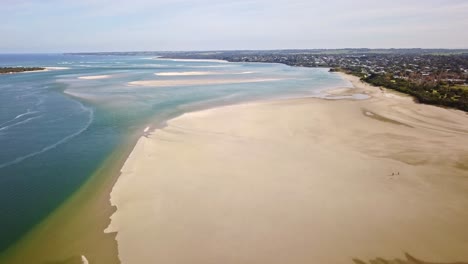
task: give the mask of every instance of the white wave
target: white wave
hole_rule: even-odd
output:
[[[12,127],[14,127],[22,124],[27,123],[32,120],[42,117],[42,115],[38,115],[40,116],[31,117],[13,124],[1,127],[0,126],[0,131],[6,130]]]
[[[66,142],[82,133],[88,129],[94,119],[94,112],[92,109],[84,107],[81,103],[82,108],[90,112],[89,113],[89,117],[88,121],[84,127],[76,132],[69,135],[56,142],[55,143],[45,147],[38,151],[30,153],[24,156],[20,157],[17,158],[11,161],[1,164],[0,165],[0,169],[23,161],[27,159],[43,153],[50,150],[55,148],[60,145]]]
[[[29,114],[39,113],[37,112],[39,111],[30,111],[28,108],[28,112],[21,114],[20,114],[15,117],[15,119],[19,118],[23,116],[25,116]]]
[[[0,124],[0,127],[17,119],[30,114],[38,113],[38,111],[30,111],[28,108],[27,112],[17,115],[16,117],[12,119]]]

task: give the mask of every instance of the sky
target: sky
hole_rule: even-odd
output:
[[[355,48],[468,48],[468,0],[260,0],[77,0],[73,1],[59,0],[0,0],[0,53],[59,52],[122,51],[211,50],[258,49]]]

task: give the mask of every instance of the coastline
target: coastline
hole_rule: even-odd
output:
[[[147,263],[154,260],[169,263],[283,263],[288,262],[351,263],[353,258],[365,260],[380,257],[391,259],[401,257],[404,251],[429,261],[450,262],[468,259],[463,238],[468,236],[463,224],[468,220],[468,214],[462,210],[468,206],[468,181],[461,176],[467,171],[468,150],[459,143],[468,140],[468,116],[460,111],[419,104],[408,96],[362,83],[357,77],[339,74],[353,84],[354,88],[328,91],[332,96],[346,96],[358,93],[370,96],[365,100],[348,99],[331,101],[314,98],[293,99],[228,106],[188,113],[167,122],[167,126],[140,138],[125,163],[111,193],[111,202],[117,209],[106,232],[116,232],[121,263]],[[175,254],[183,248],[185,254]]]
[[[6,250],[0,253],[0,263],[18,264],[31,263],[55,263],[59,264],[84,263],[84,257],[90,263],[119,264],[115,234],[109,234],[102,232],[109,224],[109,216],[116,210],[109,202],[111,190],[120,174],[120,170],[141,134],[139,131],[121,145],[118,149],[114,151],[77,191],[73,194],[68,199],[41,222],[34,227],[18,241],[13,244]]]
[[[109,197],[111,190],[120,174],[120,170],[131,152],[142,132],[133,130],[134,134],[126,139],[102,164],[78,189],[39,222],[17,240],[0,253],[0,262],[15,264],[30,263],[70,263],[77,262],[85,258],[91,263],[118,263],[116,242],[114,238],[116,234],[107,234],[102,231],[109,225],[109,218],[115,209],[109,202]],[[71,69],[67,67],[47,67],[46,71]],[[158,121],[150,127],[163,127],[165,122]],[[143,135],[150,131],[146,128]],[[224,105],[219,103],[214,106]]]
[[[22,263],[49,262],[54,261],[58,263],[78,262],[83,259],[82,253],[90,263],[118,263],[117,254],[117,246],[115,238],[116,233],[104,234],[102,230],[113,231],[109,227],[109,216],[114,212],[115,208],[109,204],[109,194],[120,177],[122,168],[135,150],[137,144],[146,137],[139,138],[142,133],[138,133],[128,142],[122,144],[122,149],[116,151],[90,179],[68,200],[28,234],[10,249],[0,255],[0,261],[6,261],[6,263]],[[371,86],[370,91],[358,88],[327,90],[327,93],[338,96],[349,95],[360,92],[371,95],[377,88]],[[300,105],[306,102],[323,102],[327,100],[312,98],[292,99],[278,100],[259,103],[264,104],[282,105],[287,102],[294,102]],[[86,234],[83,239],[70,243],[70,234],[75,232],[82,232]],[[143,134],[151,138],[166,127],[154,132],[146,130]],[[49,241],[52,236],[54,242],[53,247],[40,241]],[[250,106],[258,103],[248,103],[225,107]],[[354,99],[344,99],[339,102],[354,102]],[[414,103],[411,99],[405,96],[408,103]],[[205,111],[194,112],[196,117]],[[100,241],[95,245],[89,241]],[[399,94],[389,91],[388,95]],[[207,111],[225,108],[217,107]],[[193,115],[189,113],[178,118]]]

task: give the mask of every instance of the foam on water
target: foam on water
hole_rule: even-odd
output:
[[[38,113],[38,111],[30,111],[30,109],[28,109],[27,112],[17,115],[16,117],[12,119],[7,121],[0,124],[0,128],[4,125],[9,123],[24,116],[36,113]]]
[[[0,131],[3,131],[11,128],[17,126],[27,123],[31,121],[39,118],[43,116],[42,115],[38,115],[40,116],[31,117],[21,121],[14,123],[13,124],[1,127],[0,126]]]
[[[43,148],[39,150],[28,154],[17,158],[8,162],[6,162],[2,164],[0,164],[0,169],[11,165],[19,163],[25,160],[35,156],[39,155],[57,147],[58,146],[64,143],[86,131],[91,124],[94,118],[94,111],[90,108],[86,108],[89,113],[89,117],[88,121],[83,128],[82,128],[76,132],[69,135],[61,139],[54,143]]]

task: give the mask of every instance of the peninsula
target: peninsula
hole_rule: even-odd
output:
[[[0,74],[8,74],[25,72],[38,71],[42,71],[46,70],[46,68],[40,67],[0,67]]]
[[[464,209],[468,207],[466,174],[467,148],[461,143],[468,140],[467,115],[462,111],[418,104],[409,97],[384,88],[380,89],[360,81],[358,77],[338,73],[355,87],[330,90],[326,98],[339,99],[357,93],[369,95],[367,100],[331,100],[307,98],[247,103],[188,113],[168,121],[166,126],[141,137],[127,160],[111,193],[111,202],[117,209],[106,232],[116,233],[121,263],[343,263],[361,263],[372,258],[392,259],[402,257],[405,251],[428,262],[414,262],[412,257],[397,263],[449,263],[454,260],[467,260],[466,243],[468,214]]]

